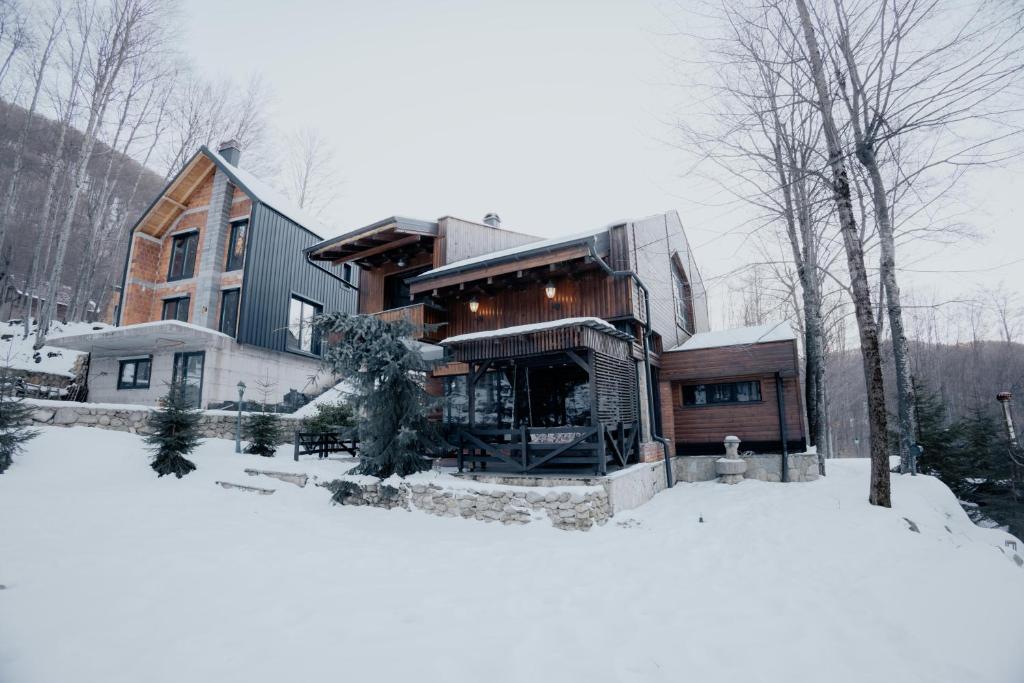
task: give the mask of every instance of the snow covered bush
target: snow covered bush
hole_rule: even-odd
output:
[[[415,330],[407,321],[387,322],[376,317],[338,312],[319,317],[315,323],[325,342],[324,363],[337,374],[348,378],[355,389],[351,401],[355,413],[361,416],[359,427],[360,447],[358,473],[385,478],[394,474],[403,476],[425,469],[424,453],[442,444],[437,427],[426,418],[438,401],[425,390],[426,371],[431,368],[411,339]]]
[[[160,400],[160,409],[154,412],[147,422],[152,432],[144,437],[145,442],[151,446],[154,456],[151,466],[161,477],[173,473],[178,479],[195,469],[195,465],[185,457],[195,449],[201,441],[199,430],[200,412],[192,408],[183,383],[169,384],[167,395]]]
[[[282,429],[280,418],[275,413],[256,413],[249,417],[246,424],[247,436],[249,443],[245,452],[267,457],[273,457],[280,441]]]
[[[346,429],[355,426],[355,417],[353,409],[348,403],[342,402],[316,404],[316,413],[302,420],[301,427],[304,432],[322,433],[340,429]]]
[[[30,421],[31,408],[20,401],[0,392],[0,473],[2,473],[12,464],[14,455],[21,451],[25,443],[36,436],[38,433],[25,427]]]

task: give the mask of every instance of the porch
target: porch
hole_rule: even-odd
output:
[[[508,473],[606,474],[610,469],[622,468],[639,460],[640,444],[639,405],[636,366],[631,356],[631,336],[596,318],[574,318],[452,337],[442,341],[449,359],[465,366],[465,373],[446,376],[444,419],[450,442],[456,447],[459,472],[466,470]]]

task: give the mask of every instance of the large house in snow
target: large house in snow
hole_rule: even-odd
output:
[[[438,363],[427,379],[429,390],[445,398],[440,416],[463,466],[522,472],[572,468],[598,472],[673,455],[721,453],[723,436],[735,434],[748,448],[762,453],[804,449],[805,433],[796,340],[786,324],[711,333],[704,283],[676,212],[617,222],[566,237],[544,238],[504,228],[494,213],[478,222],[447,216],[432,221],[393,216],[325,240],[317,233],[316,222],[238,166],[239,149],[229,142],[216,153],[204,147],[186,164],[134,226],[113,330],[57,339],[52,343],[90,352],[88,390],[91,401],[154,404],[165,391],[165,382],[185,381],[197,406],[216,407],[237,398],[237,382],[273,384],[272,403],[286,402],[289,394],[315,394],[330,381],[319,367],[320,341],[308,321],[319,313],[342,310],[411,322],[416,340]]]
[[[249,386],[248,398],[273,404],[286,403],[291,395],[315,395],[335,380],[320,369],[320,341],[308,322],[316,313],[356,309],[356,273],[351,265],[329,266],[308,261],[303,250],[323,240],[318,223],[262,181],[238,167],[240,151],[236,142],[226,142],[215,152],[203,146],[160,193],[132,228],[113,329],[51,340],[53,345],[89,352],[88,391],[89,401],[154,405],[165,393],[168,382],[184,381],[196,407],[218,407],[237,398],[239,381]]]

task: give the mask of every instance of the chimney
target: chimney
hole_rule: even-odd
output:
[[[483,219],[483,223],[493,228],[500,228],[501,220],[498,214],[492,212],[485,215]]]
[[[230,164],[234,166],[238,166],[241,152],[241,145],[236,139],[231,139],[221,143],[218,149],[219,154]]]

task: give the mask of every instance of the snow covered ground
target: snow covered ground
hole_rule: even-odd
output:
[[[0,335],[5,336],[11,335],[11,339],[0,339],[0,366],[33,372],[41,372],[70,377],[74,377],[74,367],[79,358],[87,353],[43,345],[37,354],[32,347],[35,340],[33,335],[23,339],[23,326],[18,322],[0,323]],[[86,333],[111,327],[103,323],[94,323],[76,322],[63,324],[55,321],[50,328],[50,337],[67,336]]]
[[[328,478],[347,467],[338,461],[293,463],[283,448],[274,460],[235,455],[229,441],[207,441],[195,457],[199,470],[182,480],[154,477],[138,436],[105,430],[46,428],[0,480],[0,664],[4,683],[242,681],[250,683],[317,680],[458,681],[774,681],[1013,682],[1024,681],[1024,573],[1000,547],[1008,535],[972,526],[945,486],[930,477],[894,478],[894,510],[868,507],[866,461],[830,461],[831,476],[810,484],[681,484],[644,506],[588,533],[557,531],[545,523],[511,527],[402,511],[330,506],[326,490],[244,475],[244,467],[307,472]],[[216,479],[277,489],[270,497],[221,489]]]

